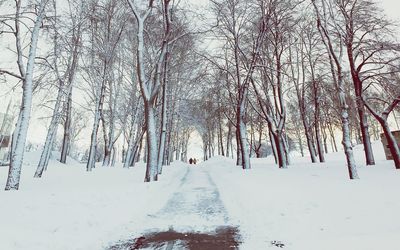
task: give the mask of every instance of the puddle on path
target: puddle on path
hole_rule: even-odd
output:
[[[218,227],[215,232],[211,233],[187,232],[188,233],[177,232],[171,229],[171,230],[163,232],[157,232],[149,233],[137,238],[108,247],[107,250],[130,250],[139,249],[170,250],[176,250],[180,249],[185,250],[227,250],[238,249],[238,245],[241,243],[237,227]]]
[[[222,225],[232,225],[229,221],[229,217],[220,198],[218,189],[207,171],[201,168],[195,169],[190,168],[182,179],[179,189],[173,194],[164,207],[149,218],[147,226],[152,225],[150,228],[162,228],[157,225],[170,225],[171,230],[158,232],[152,230],[131,240],[121,241],[107,248],[109,250],[122,250],[145,249],[168,250],[178,249],[191,250],[227,250],[238,249],[239,241],[240,237],[238,228],[233,226],[219,226]],[[208,228],[206,229],[197,231],[177,232],[172,227],[179,228]]]

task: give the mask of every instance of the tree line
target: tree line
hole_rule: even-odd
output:
[[[290,163],[290,140],[295,139],[302,155],[307,148],[311,162],[325,162],[329,137],[334,151],[339,151],[335,135],[336,131],[342,131],[342,144],[346,156],[350,179],[358,178],[353,153],[353,141],[363,145],[366,165],[375,165],[375,160],[371,145],[371,126],[375,141],[382,130],[396,168],[400,168],[399,161],[399,147],[393,134],[388,119],[391,114],[396,124],[399,110],[398,104],[400,100],[399,63],[399,47],[395,22],[387,18],[377,2],[368,0],[246,1],[225,0],[227,1],[212,1],[212,11],[216,19],[213,33],[220,43],[217,50],[204,58],[213,66],[214,87],[219,89],[218,96],[207,95],[214,98],[211,102],[217,114],[221,105],[214,102],[223,102],[225,118],[230,122],[229,126],[234,127],[237,149],[237,164],[246,169],[250,168],[249,151],[254,151],[255,156],[260,148],[262,137],[268,138],[277,164],[282,168],[286,168]],[[212,129],[208,135],[213,136]]]
[[[146,163],[145,182],[156,181],[162,172],[162,167],[176,160],[187,161],[188,140],[195,129],[200,133],[203,143],[204,161],[216,154],[236,158],[236,164],[244,169],[251,169],[250,157],[262,157],[270,151],[279,167],[284,168],[291,164],[290,151],[295,149],[303,155],[309,155],[311,163],[324,162],[327,151],[340,151],[336,133],[340,131],[350,179],[358,178],[353,152],[354,143],[363,144],[366,166],[375,164],[370,138],[378,139],[382,130],[394,160],[395,168],[400,169],[400,156],[399,147],[392,133],[391,119],[396,122],[400,110],[399,45],[396,34],[396,23],[388,19],[374,0],[211,0],[207,10],[192,11],[190,5],[172,0],[89,0],[41,0],[31,1],[15,0],[14,4],[0,1],[6,12],[0,15],[0,35],[11,39],[16,65],[0,69],[2,81],[13,82],[22,87],[21,102],[10,146],[9,173],[5,190],[18,190],[32,107],[38,108],[33,101],[35,97],[50,93],[51,112],[48,129],[35,177],[41,178],[48,166],[50,157],[57,141],[57,133],[62,130],[62,139],[58,146],[61,153],[60,162],[65,163],[73,148],[75,138],[84,127],[91,128],[90,145],[87,151],[86,171],[91,171],[100,159],[103,166],[114,166],[118,156],[116,146],[120,141],[124,146],[121,160],[125,168],[133,167],[142,157]],[[84,93],[85,105],[78,105],[73,95],[78,92]],[[90,124],[81,124],[84,116]]]

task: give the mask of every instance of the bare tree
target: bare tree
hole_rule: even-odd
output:
[[[93,86],[95,108],[93,126],[91,137],[91,143],[89,152],[89,156],[87,164],[87,171],[91,171],[95,166],[96,159],[95,159],[97,144],[97,136],[100,124],[100,122],[104,116],[104,104],[107,87],[108,84],[112,84],[113,67],[115,66],[118,48],[125,30],[127,20],[124,18],[125,13],[116,0],[110,0],[103,6],[99,6],[95,3],[92,4],[91,9],[93,11],[91,19],[91,41],[92,45],[90,59],[90,64],[88,67],[88,75]],[[113,133],[114,129],[114,125],[111,121],[111,127],[110,132]],[[110,150],[109,143],[108,140],[105,150]],[[96,55],[99,55],[99,60],[95,62]],[[121,19],[125,20],[122,24],[120,23]],[[114,140],[113,134],[111,134],[112,140]]]
[[[234,82],[234,93],[231,95],[236,97],[231,99],[235,102],[236,115],[235,116],[236,137],[238,151],[237,164],[242,166],[243,169],[250,169],[250,149],[247,136],[246,114],[246,110],[249,88],[254,71],[259,58],[259,53],[267,28],[267,7],[263,1],[256,3],[243,3],[233,0],[228,0],[220,2],[213,1],[219,24],[219,28],[218,32],[226,39],[226,46],[229,51],[232,60],[225,56],[226,72],[228,78],[226,83]],[[253,14],[257,11],[257,15]]]
[[[79,56],[82,50],[82,43],[81,39],[84,31],[83,26],[87,20],[86,21],[87,16],[84,15],[86,8],[81,0],[75,1],[68,0],[69,8],[69,16],[72,23],[72,33],[69,38],[68,46],[71,56],[69,57],[67,71],[68,72],[66,81],[67,81],[68,88],[66,101],[64,104],[64,130],[61,153],[60,162],[65,164],[66,162],[68,153],[71,146],[71,140],[74,136],[71,136],[72,110],[72,91],[75,79],[77,74],[79,63]]]
[[[329,61],[331,65],[331,71],[333,80],[335,83],[337,90],[338,97],[341,109],[342,132],[343,134],[342,142],[346,156],[348,170],[350,179],[358,179],[358,176],[351,143],[350,138],[350,130],[348,116],[348,105],[346,102],[346,95],[344,77],[342,63],[343,50],[341,44],[339,44],[338,52],[335,48],[333,41],[334,36],[332,31],[328,30],[327,22],[334,22],[335,20],[330,16],[326,13],[324,0],[322,1],[322,15],[320,10],[321,8],[317,3],[316,0],[311,0],[315,10],[317,21],[317,26],[321,36],[322,40],[325,45],[328,52],[329,57]]]
[[[82,12],[84,11],[81,7],[79,21],[73,14],[69,14],[72,20],[71,27],[62,27],[61,20],[59,20],[58,15],[56,1],[53,1],[54,14],[53,23],[53,54],[51,55],[53,63],[48,65],[54,73],[55,77],[55,81],[58,86],[57,95],[47,135],[40,159],[34,177],[40,178],[48,165],[59,124],[61,120],[62,109],[63,103],[67,103],[69,110],[71,107],[71,103],[72,85],[75,77],[81,45],[82,27],[84,20],[82,20]],[[66,32],[72,31],[72,36],[70,41],[66,40],[70,38],[64,38],[63,28],[67,30]],[[65,151],[62,154],[61,161],[66,158]]]
[[[266,38],[263,42],[261,63],[257,65],[259,70],[259,77],[252,79],[253,88],[255,92],[256,100],[262,112],[260,113],[268,123],[268,127],[271,139],[271,144],[278,164],[280,168],[286,168],[290,163],[287,137],[285,131],[285,125],[287,117],[287,113],[284,95],[285,89],[285,82],[289,80],[288,74],[286,72],[286,63],[284,63],[286,54],[290,52],[289,47],[290,35],[294,21],[292,14],[298,5],[297,1],[292,2],[288,1],[262,1],[266,4],[265,9],[266,14],[269,18],[267,23],[268,31]]]
[[[26,64],[24,61],[24,56],[22,44],[22,40],[20,27],[21,9],[21,5],[22,1],[18,0],[16,2],[15,23],[13,30],[16,39],[17,61],[19,74],[16,74],[3,71],[3,73],[7,73],[21,80],[22,82],[23,93],[20,110],[16,127],[13,134],[11,152],[11,158],[9,172],[5,190],[18,190],[23,160],[28,128],[32,105],[33,81],[33,77],[35,64],[35,60],[40,29],[45,14],[45,10],[48,0],[43,0],[39,1],[37,10],[30,39],[30,46]]]
[[[137,45],[136,49],[137,61],[137,77],[139,82],[144,104],[146,127],[147,149],[147,164],[145,182],[156,181],[158,180],[158,151],[155,112],[155,102],[161,88],[161,77],[162,69],[170,40],[170,33],[169,26],[170,20],[167,13],[170,11],[170,0],[162,0],[162,6],[164,33],[158,55],[154,61],[151,69],[147,69],[144,55],[145,51],[145,45],[144,34],[145,24],[155,7],[155,4],[153,0],[149,0],[147,4],[142,4],[146,6],[137,6],[134,0],[127,0],[130,8],[136,20],[137,30]],[[145,7],[143,11],[141,7]]]
[[[341,1],[335,1],[335,5],[341,15],[341,19],[338,23],[344,44],[346,48],[350,71],[354,87],[361,132],[365,155],[367,165],[374,165],[375,163],[371,146],[370,137],[368,129],[368,123],[362,96],[364,91],[368,88],[367,84],[377,75],[382,74],[381,69],[387,65],[391,65],[398,57],[389,56],[390,52],[399,47],[390,40],[392,32],[391,27],[392,25],[383,15],[375,2],[368,0],[343,0]]]
[[[391,154],[395,165],[396,169],[400,169],[400,153],[398,143],[395,138],[391,131],[389,122],[388,121],[389,116],[398,106],[400,102],[400,91],[399,87],[400,81],[400,77],[398,73],[393,73],[389,75],[381,75],[380,77],[378,86],[380,86],[379,91],[370,94],[364,93],[363,98],[363,102],[365,106],[375,118],[381,126]]]

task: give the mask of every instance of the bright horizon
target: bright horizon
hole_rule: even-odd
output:
[[[45,114],[46,116],[51,114],[51,109],[36,108],[38,109],[33,109],[28,134],[28,141],[34,144],[43,145],[46,137],[48,124],[50,120],[48,119],[41,119]],[[378,1],[389,18],[394,19],[400,23],[400,17],[398,11],[400,8],[400,1],[392,0],[380,0]],[[190,140],[190,154],[197,158],[202,158],[201,137],[196,133],[193,134]],[[8,91],[11,89],[0,89],[0,97],[3,101],[0,107],[0,112],[4,112],[5,109],[10,98],[13,98],[14,105],[19,105],[20,89],[19,85],[16,89],[18,94],[12,95],[4,95],[4,91]],[[83,149],[88,147],[90,143],[90,136],[93,117],[90,114],[87,126],[80,136],[82,139],[78,140],[79,148]],[[75,89],[73,93],[74,105],[80,106],[84,107],[85,104],[83,92]],[[196,6],[201,9],[209,5],[210,0],[189,0],[188,2]],[[12,67],[16,67],[15,63],[11,58],[7,63],[12,65]],[[34,96],[34,101],[38,102],[38,96]],[[118,147],[122,150],[122,144],[118,143]],[[6,51],[6,54],[11,52]],[[61,132],[61,125],[59,128]],[[2,66],[1,61],[0,66]]]

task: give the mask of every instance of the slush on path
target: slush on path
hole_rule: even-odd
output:
[[[147,231],[133,239],[121,242],[108,248],[109,250],[132,249],[178,249],[201,250],[207,249],[211,250],[238,249],[239,241],[238,228],[230,224],[228,215],[220,199],[218,189],[207,171],[201,167],[189,167],[186,172],[177,191],[171,197],[163,208],[155,214],[150,216],[147,225],[150,226]],[[164,225],[169,224],[169,231],[157,231],[157,225]]]

